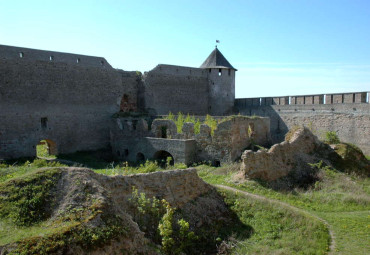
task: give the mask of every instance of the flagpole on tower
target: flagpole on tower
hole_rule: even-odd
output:
[[[217,49],[217,44],[221,43],[220,42],[219,40],[216,40],[216,45],[215,46]]]

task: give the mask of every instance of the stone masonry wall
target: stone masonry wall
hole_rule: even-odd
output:
[[[80,63],[61,62],[62,57],[76,59],[73,54],[53,53],[27,49],[21,49],[24,54],[22,59],[19,55],[20,50],[12,47],[12,51],[7,51],[7,47],[0,47],[1,52],[0,59],[0,159],[35,156],[36,152],[36,146],[40,140],[51,139],[56,145],[58,153],[70,153],[81,150],[93,150],[109,146],[109,123],[113,114],[119,111],[123,95],[127,94],[131,105],[136,105],[138,76],[135,72],[127,72],[111,68],[107,62],[103,65],[99,62],[100,58],[80,57]],[[50,55],[54,57],[53,61],[44,58]],[[92,64],[96,59],[98,64]]]
[[[207,70],[196,68],[166,65],[159,65],[152,70],[144,74],[145,94],[145,103],[146,108],[152,109],[155,115],[165,115],[170,112],[175,113],[180,112],[198,115],[203,115],[207,114],[208,100],[208,85]]]
[[[214,132],[213,137],[211,134],[211,130],[205,125],[202,124],[200,134],[195,136],[197,144],[197,157],[198,161],[206,161],[233,162],[239,159],[243,151],[248,147],[252,145],[252,143],[264,146],[269,145],[270,141],[270,122],[268,118],[263,118],[259,117],[251,118],[241,116],[239,117],[233,117],[228,120],[218,124],[217,128]]]
[[[274,143],[282,141],[288,130],[294,126],[300,125],[304,125],[310,128],[319,138],[324,138],[325,132],[330,131],[336,131],[341,141],[355,144],[361,148],[367,156],[370,154],[370,145],[369,141],[370,133],[370,105],[366,101],[366,92],[354,93],[326,95],[325,105],[323,99],[324,95],[304,96],[296,96],[290,97],[290,104],[262,104],[269,99],[264,98],[258,99],[255,104],[249,103],[254,101],[251,99],[236,99],[236,107],[241,114],[248,115],[255,115],[269,117],[271,122],[271,135]],[[340,101],[331,101],[334,100],[338,99]]]
[[[252,143],[264,146],[270,144],[270,123],[268,118],[254,117],[233,116],[219,124],[213,135],[211,133],[211,128],[204,124],[200,126],[200,134],[194,134],[193,122],[184,124],[182,133],[177,133],[175,124],[170,120],[157,119],[153,121],[151,130],[148,130],[148,124],[138,124],[146,120],[118,119],[112,122],[111,135],[111,142],[113,154],[123,160],[134,161],[139,160],[138,154],[144,156],[144,159],[152,159],[156,152],[161,151],[167,151],[173,156],[175,163],[181,162],[187,164],[204,161],[219,162],[232,162],[239,159],[243,151],[252,145]],[[162,131],[162,127],[166,127],[166,134],[164,137]],[[133,128],[132,121],[137,121],[137,127]]]
[[[223,116],[232,114],[235,100],[235,70],[229,69],[208,69],[209,85],[209,93],[208,93],[209,103],[208,114],[215,116]]]

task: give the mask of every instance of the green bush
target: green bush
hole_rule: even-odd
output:
[[[329,144],[336,144],[340,143],[340,140],[336,132],[337,131],[329,131],[325,133],[325,142]]]
[[[174,223],[174,214],[176,209],[170,206],[170,204],[164,199],[160,200],[154,197],[152,198],[147,198],[145,193],[139,193],[137,189],[134,186],[131,197],[129,200],[132,206],[134,219],[138,224],[141,230],[145,232],[146,236],[155,242],[162,245],[161,249],[164,254],[181,254],[191,247],[198,238],[193,232],[189,230],[189,223],[183,219],[178,220],[176,226]]]

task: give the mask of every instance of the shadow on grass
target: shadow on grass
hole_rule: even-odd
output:
[[[101,169],[108,168],[117,164],[119,162],[114,160],[114,158],[111,153],[110,150],[99,150],[95,151],[81,151],[70,154],[61,154],[57,155],[57,159],[66,160],[74,162],[89,168],[96,169]]]

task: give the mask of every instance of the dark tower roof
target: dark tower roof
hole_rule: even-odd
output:
[[[218,49],[217,46],[203,63],[200,67],[201,68],[225,68],[237,70],[232,66]]]

